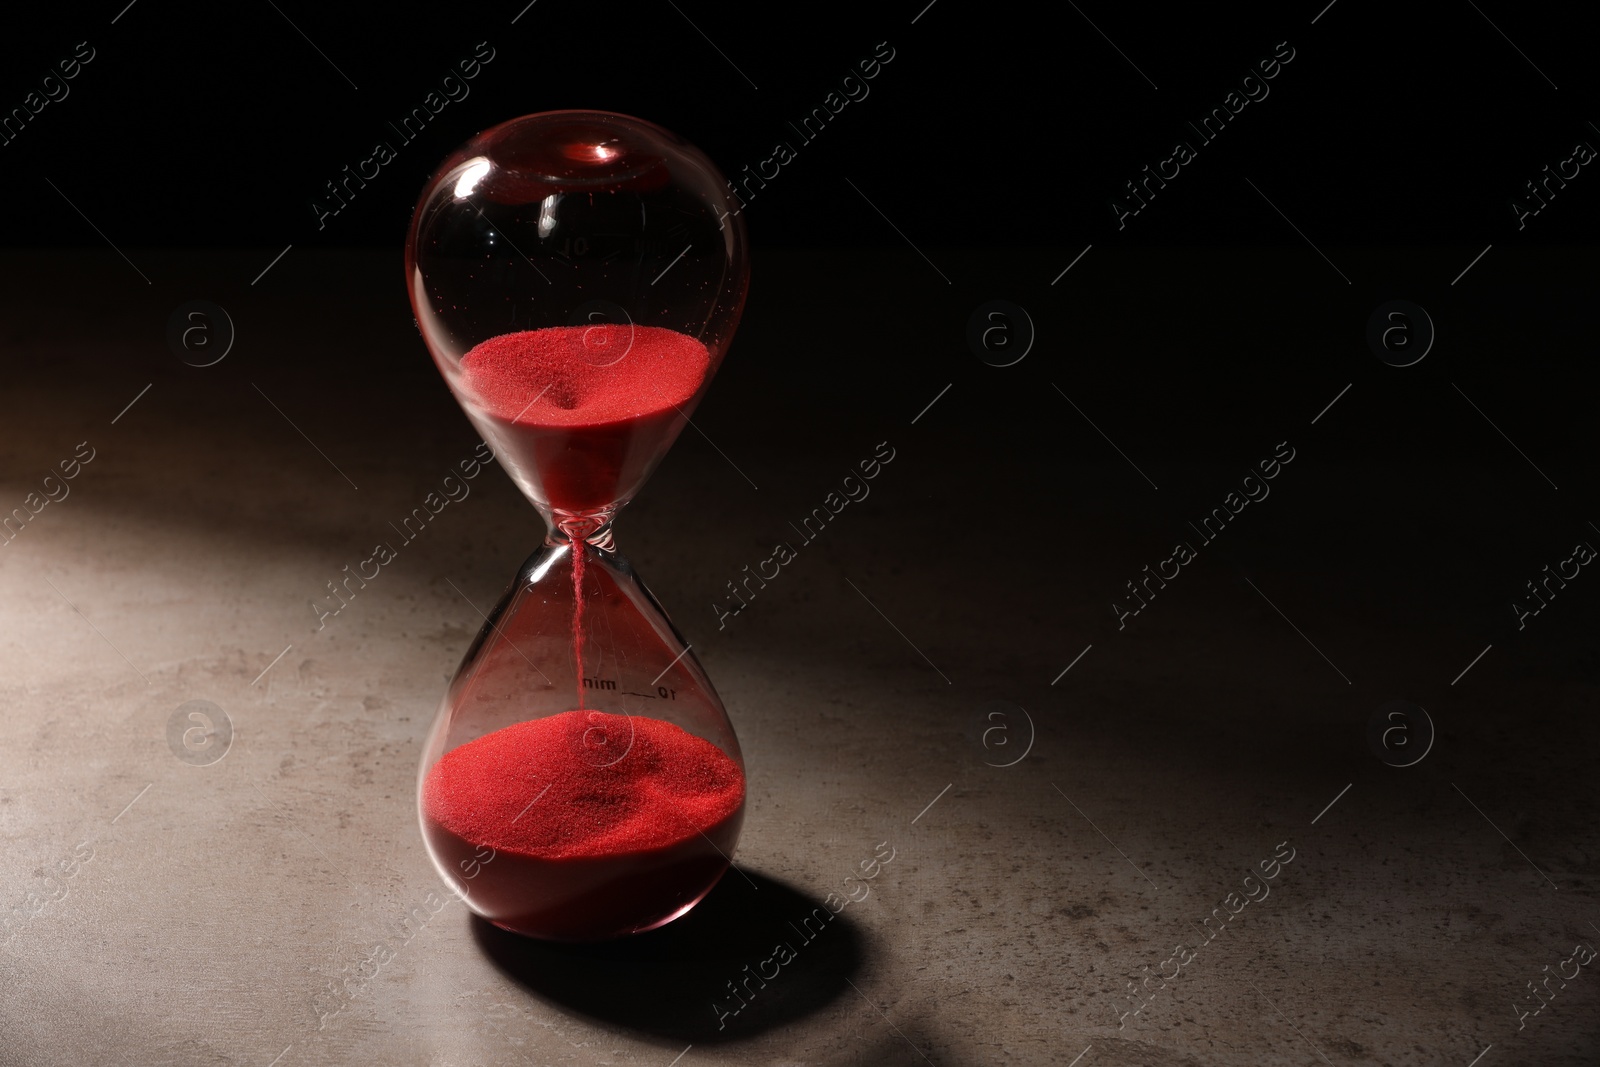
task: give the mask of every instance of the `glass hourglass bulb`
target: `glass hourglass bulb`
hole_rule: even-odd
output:
[[[464,657],[438,712],[420,763],[418,802],[424,838],[437,868],[476,913],[508,930],[556,940],[595,940],[651,929],[688,912],[727,871],[742,822],[746,783],[739,746],[720,699],[681,635],[614,545],[611,523],[676,439],[720,364],[743,308],[748,281],[744,228],[726,182],[702,152],[648,121],[605,112],[562,111],[519,117],[476,136],[446,160],[424,190],[412,220],[406,251],[407,286],[421,333],[452,394],[549,527],[543,543],[523,565]]]

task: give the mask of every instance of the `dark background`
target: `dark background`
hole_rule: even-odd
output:
[[[902,4],[902,8],[823,3],[771,18],[743,5],[583,4],[553,0],[420,14],[386,5],[342,5],[336,10],[253,3],[222,15],[209,5],[140,0],[7,25],[0,104],[9,111],[83,40],[96,57],[0,154],[9,247],[264,249],[263,265],[292,243],[272,286],[292,286],[297,253],[349,245],[399,252],[410,210],[433,165],[474,132],[518,114],[575,106],[643,115],[690,138],[732,176],[770,156],[776,139],[792,141],[800,154],[746,209],[758,264],[752,314],[761,314],[762,252],[804,246],[841,258],[859,248],[952,250],[918,302],[893,309],[904,342],[864,369],[898,376],[931,364],[980,384],[1038,378],[1042,359],[998,375],[969,361],[957,330],[977,303],[1000,296],[1028,308],[1056,364],[1116,392],[1158,376],[1172,388],[1144,391],[1165,449],[1233,439],[1231,429],[1181,434],[1184,416],[1167,401],[1240,404],[1242,390],[1273,383],[1277,399],[1319,406],[1328,383],[1375,374],[1417,420],[1411,386],[1455,381],[1479,402],[1518,368],[1549,359],[1566,374],[1585,337],[1586,254],[1600,204],[1581,174],[1519,232],[1510,201],[1580,139],[1600,138],[1588,121],[1593,77],[1582,37],[1529,7],[1482,13],[1469,3],[1417,9],[1341,0],[1324,13],[1276,5],[1036,12],[1027,5]],[[1376,365],[1360,340],[1370,310],[1395,297],[1426,306],[1443,339],[1433,359],[1401,375]],[[1501,426],[1526,449],[1572,451],[1581,395],[1532,381],[1518,400],[1540,416]],[[1208,111],[1283,40],[1296,56],[1215,142],[1201,146],[1184,123]],[[885,40],[896,57],[811,145],[789,129]],[[485,40],[497,58],[409,144],[389,129]],[[1200,156],[1120,230],[1109,202],[1183,137]],[[399,156],[320,229],[312,203],[384,139]],[[1126,274],[1104,265],[1106,253],[1179,247],[1237,251],[1232,260],[1201,256],[1167,285],[1154,254],[1129,258]],[[864,368],[820,350],[808,358],[821,377]],[[1446,433],[1451,448],[1476,449],[1477,434]],[[1488,244],[1495,247],[1456,287],[1449,283]],[[1048,282],[1091,243],[1070,281]],[[862,299],[821,289],[813,302]],[[1111,301],[1080,299],[1099,282]],[[1043,271],[1016,256],[1038,250]]]
[[[5,231],[9,245],[97,245],[98,239],[60,206],[43,203],[45,175],[91,214],[116,213],[107,235],[123,245],[392,245],[432,165],[473,131],[536,110],[589,107],[640,114],[692,139],[729,174],[758,159],[880,42],[891,42],[897,58],[751,213],[762,245],[897,245],[887,227],[868,225],[840,174],[850,174],[908,233],[940,245],[1082,247],[1083,243],[1293,245],[1299,241],[1239,178],[1250,175],[1319,245],[1572,245],[1593,229],[1596,202],[1575,184],[1553,218],[1518,233],[1506,202],[1579,139],[1599,136],[1589,124],[1594,77],[1584,36],[1536,6],[1506,5],[1485,15],[1469,4],[1410,7],[1340,0],[1311,27],[1317,5],[1106,6],[1080,12],[938,1],[912,26],[919,5],[824,3],[772,16],[729,3],[627,5],[540,0],[513,25],[518,2],[448,11],[353,3],[332,9],[251,3],[221,15],[211,4],[139,0],[111,24],[121,5],[90,5],[8,26],[0,98],[9,110],[84,39],[97,56],[5,154],[6,192],[21,209]],[[1152,210],[1119,235],[1106,200],[1143,166],[1164,158],[1183,124],[1211,107],[1283,39],[1297,57]],[[493,45],[497,60],[323,233],[308,204],[346,163],[353,163],[480,41]]]
[[[69,95],[3,151],[11,246],[100,244],[65,205],[46,202],[48,175],[121,245],[395,246],[430,167],[473,132],[519,114],[577,106],[640,114],[687,136],[731,174],[756,161],[882,40],[897,52],[862,103],[850,105],[751,211],[759,246],[900,246],[893,232],[864,218],[846,174],[923,245],[1045,247],[1074,253],[1088,242],[1299,246],[1300,241],[1240,178],[1248,175],[1325,250],[1342,244],[1504,246],[1583,244],[1595,222],[1596,202],[1576,181],[1553,216],[1519,234],[1507,204],[1519,187],[1589,137],[1595,74],[1584,33],[1537,6],[1399,5],[1340,0],[1313,26],[1314,4],[1052,7],[939,0],[911,25],[926,0],[887,5],[824,3],[766,14],[747,4],[624,4],[539,0],[512,26],[519,2],[430,10],[385,4],[244,4],[223,14],[208,4],[139,0],[111,25],[122,4],[89,5],[7,26],[0,102],[9,110],[84,39],[97,51]],[[1118,233],[1106,201],[1143,167],[1165,157],[1174,138],[1285,39],[1297,57],[1152,210]],[[329,228],[319,234],[309,204],[328,179],[356,160],[482,40],[498,57]],[[1126,61],[1084,16],[1127,52]]]
[[[804,457],[917,412],[948,383],[944,421],[930,443],[952,470],[950,508],[1054,513],[1093,506],[1052,473],[1065,461],[1129,463],[1130,492],[1161,483],[1150,536],[1212,506],[1225,488],[1177,472],[1199,460],[1243,471],[1352,386],[1316,431],[1321,461],[1356,465],[1358,485],[1397,487],[1393,503],[1346,500],[1318,518],[1340,553],[1391,562],[1402,530],[1420,559],[1462,551],[1462,565],[1495,572],[1486,603],[1502,604],[1551,553],[1588,528],[1593,438],[1587,378],[1596,210],[1586,169],[1520,231],[1510,204],[1524,184],[1598,134],[1588,121],[1593,75],[1583,35],[1534,8],[1398,7],[1353,0],[1318,6],[1063,7],[1048,16],[1027,5],[814,5],[773,15],[742,5],[519,3],[420,14],[383,4],[320,9],[256,3],[221,14],[208,5],[143,0],[8,26],[0,101],[12,107],[82,40],[96,49],[62,101],[48,105],[1,154],[9,246],[71,248],[99,258],[155,247],[178,250],[167,272],[139,270],[148,314],[129,326],[129,378],[180,371],[162,341],[168,315],[187,298],[219,302],[239,321],[239,348],[218,374],[251,378],[264,360],[287,371],[294,352],[253,345],[250,317],[294,318],[314,291],[341,309],[313,328],[343,338],[346,356],[294,375],[334,413],[361,405],[375,370],[392,397],[443,398],[419,342],[410,340],[398,258],[411,206],[434,164],[475,131],[521,113],[577,106],[646,116],[694,140],[730,175],[790,140],[799,155],[746,206],[755,266],[746,326],[702,418],[739,423]],[[1368,315],[1393,298],[1422,304],[1439,334],[1427,360],[1405,369],[1380,363],[1364,340]],[[1028,359],[1005,369],[980,363],[964,338],[974,308],[998,297],[1027,308],[1038,335]],[[1296,55],[1212,144],[1200,145],[1183,124],[1209,110],[1283,40]],[[389,129],[485,40],[496,58],[408,145]],[[896,55],[811,145],[789,128],[886,40]],[[1182,136],[1200,155],[1120,230],[1109,201]],[[311,203],[382,139],[399,155],[320,230]],[[319,271],[316,253],[352,245],[375,251],[371,272]],[[74,285],[72,269],[30,282],[52,298]],[[1496,490],[1422,498],[1455,477]],[[104,299],[87,280],[74,296],[90,319]],[[26,314],[8,324],[15,336],[48,326]],[[12,366],[14,386],[52,370]],[[245,251],[223,268],[220,249]]]

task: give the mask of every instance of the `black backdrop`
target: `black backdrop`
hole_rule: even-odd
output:
[[[756,264],[748,319],[707,418],[765,406],[803,453],[838,420],[909,419],[948,383],[961,412],[939,431],[951,460],[1005,479],[1019,510],[1098,506],[1049,480],[1060,460],[1123,463],[1105,437],[1129,449],[1155,480],[1193,494],[1162,506],[1160,523],[1214,496],[1215,482],[1162,475],[1194,459],[1242,467],[1339,397],[1340,409],[1316,427],[1324,461],[1358,464],[1357,482],[1395,489],[1384,505],[1332,501],[1316,528],[1335,541],[1387,554],[1403,529],[1415,555],[1460,550],[1463,565],[1504,570],[1482,586],[1486,604],[1514,595],[1527,564],[1587,527],[1594,436],[1585,379],[1592,346],[1593,239],[1600,184],[1585,165],[1526,219],[1512,209],[1526,185],[1600,139],[1588,42],[1569,16],[1516,5],[1391,5],[1362,0],[1264,5],[975,4],[956,0],[772,8],[685,0],[622,4],[548,0],[423,9],[259,1],[221,8],[172,0],[117,1],[7,19],[0,106],[25,107],[31,91],[59,95],[0,144],[8,246],[74,248],[102,258],[156,246],[187,250],[185,279],[151,278],[139,358],[175,367],[162,337],[172,308],[196,296],[288,318],[311,289],[345,285],[384,294],[349,310],[390,324],[408,322],[398,258],[411,208],[433,165],[475,131],[519,114],[574,106],[618,110],[650,118],[698,143],[731,177],[766,160],[780,139],[798,150],[746,209]],[[1003,370],[980,362],[965,339],[970,314],[992,298],[1027,308],[1038,337],[1029,359]],[[1396,298],[1424,306],[1438,335],[1427,359],[1403,369],[1382,362],[1365,339],[1370,315]],[[466,58],[494,55],[408,144],[393,129]],[[809,144],[792,129],[869,57],[894,54]],[[332,276],[312,263],[317,249],[366,246],[394,257],[393,279]],[[320,227],[315,202],[384,140],[397,155]],[[1408,491],[1460,466],[1497,468],[1485,492],[1422,500]],[[1125,185],[1167,160],[1181,138],[1197,151],[1135,216]],[[1241,88],[1256,96],[1207,144],[1190,128]],[[430,396],[439,390],[419,345],[383,356]],[[43,81],[83,43],[94,55],[65,85]],[[1292,54],[1268,82],[1242,80],[1265,61]],[[1017,419],[1019,396],[1049,415]],[[225,268],[207,255],[243,249]],[[1527,539],[1508,549],[1503,527]]]
[[[771,155],[771,147],[885,40],[896,57],[750,208],[753,233],[764,245],[899,246],[900,237],[862,211],[846,175],[923,245],[1027,246],[1075,253],[1086,244],[1300,244],[1301,238],[1242,180],[1247,176],[1319,245],[1447,243],[1468,248],[1583,242],[1591,232],[1600,200],[1572,181],[1554,210],[1519,232],[1510,202],[1524,183],[1569,156],[1574,141],[1595,138],[1594,65],[1572,16],[1519,5],[1393,5],[1364,0],[1263,5],[1043,5],[914,0],[890,4],[815,3],[784,10],[724,3],[538,1],[435,7],[257,1],[223,7],[179,0],[116,0],[6,18],[0,103],[9,112],[85,40],[95,59],[0,152],[10,214],[3,239],[12,246],[100,244],[100,239],[43,181],[49,177],[120,245],[392,245],[431,166],[474,131],[521,113],[588,106],[646,116],[700,144],[730,175]],[[1108,202],[1211,109],[1284,40],[1295,58],[1149,209],[1119,231]],[[361,195],[321,232],[310,206],[328,180],[357,163],[481,41],[496,58]]]

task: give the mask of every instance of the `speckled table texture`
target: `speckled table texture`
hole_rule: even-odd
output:
[[[109,252],[6,257],[0,487],[7,512],[75,456],[78,472],[0,548],[0,906],[0,1065],[28,1064],[678,1064],[1461,1064],[1594,1064],[1598,1051],[1595,890],[1593,590],[1574,590],[1521,645],[1497,638],[1505,606],[1474,570],[1506,525],[1538,520],[1520,459],[1352,461],[1341,450],[1376,417],[1361,386],[1313,427],[1343,372],[1258,383],[1282,430],[1204,455],[1140,430],[1137,400],[1085,383],[1043,329],[1026,378],[998,384],[960,345],[961,309],[943,349],[907,329],[871,258],[772,253],[758,262],[750,312],[720,381],[617,531],[618,541],[690,642],[727,703],[749,764],[749,811],[733,871],[690,916],[658,932],[603,946],[553,946],[497,932],[447,896],[418,834],[415,795],[421,742],[481,616],[543,534],[537,514],[493,466],[335,616],[319,621],[311,602],[479,443],[430,365],[405,308],[397,255],[298,252],[256,289],[247,284],[264,255],[142,251],[135,256],[160,284],[148,294]],[[1295,455],[1257,501],[1118,628],[1125,583],[1169,555],[1173,534],[1286,439]],[[719,617],[725,588],[883,442],[895,458],[742,612]],[[197,295],[225,304],[238,327],[235,348],[212,368],[183,366],[164,345],[167,312]],[[1368,750],[1367,722],[1391,698],[1427,707],[1438,733],[1421,763],[1388,767]],[[227,753],[213,762],[180,759],[168,738],[178,708],[199,699],[222,710]],[[1061,399],[1067,394],[1133,453],[1133,470]],[[809,939],[796,928],[827,900],[846,903]],[[1218,413],[1197,412],[1171,435],[1204,434]],[[883,276],[917,277],[908,251]]]

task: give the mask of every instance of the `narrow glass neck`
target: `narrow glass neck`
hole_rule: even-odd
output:
[[[543,513],[548,525],[546,544],[560,545],[582,540],[594,547],[607,551],[615,551],[611,525],[621,505],[614,505],[600,510],[581,513],[574,513],[553,509]]]

